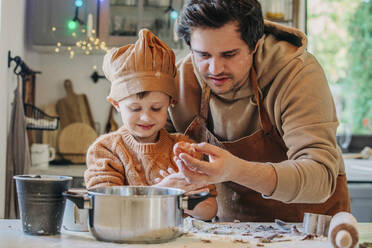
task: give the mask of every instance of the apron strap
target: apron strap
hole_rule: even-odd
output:
[[[250,79],[254,93],[255,98],[257,103],[259,114],[260,121],[261,125],[262,128],[265,133],[266,134],[270,133],[273,127],[266,110],[263,104],[263,100],[262,93],[260,94],[261,91],[259,91],[257,80],[257,74],[252,64],[252,67],[250,73]]]
[[[206,122],[208,118],[209,109],[210,91],[211,91],[210,89],[204,81],[202,81],[202,91],[201,100],[200,111],[200,115]]]

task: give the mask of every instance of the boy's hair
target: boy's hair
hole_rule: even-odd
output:
[[[177,30],[178,36],[181,38],[190,46],[190,34],[193,28],[219,28],[230,22],[238,22],[238,30],[241,34],[241,38],[248,45],[251,50],[254,50],[257,42],[264,35],[264,22],[260,3],[256,0],[188,0],[184,6],[179,18]]]
[[[143,99],[144,98],[150,94],[150,91],[145,91],[137,93],[136,92],[136,96],[140,99]]]
[[[136,96],[140,99],[142,99],[149,95],[151,91],[144,91],[142,92],[136,93]],[[171,104],[172,104],[175,102],[171,100],[173,99],[169,96],[170,105]]]

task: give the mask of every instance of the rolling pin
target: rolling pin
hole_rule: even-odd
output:
[[[347,212],[339,212],[332,218],[330,224],[328,237],[333,247],[338,248],[350,248],[355,247],[358,242],[357,221],[353,215]]]

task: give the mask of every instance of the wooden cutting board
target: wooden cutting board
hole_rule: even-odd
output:
[[[115,111],[113,106],[111,106],[109,115],[108,120],[105,127],[105,133],[107,133],[115,131],[118,129],[118,125],[114,119],[114,111]]]
[[[61,99],[57,103],[56,108],[60,118],[60,124],[62,129],[70,124],[77,122],[85,123],[89,125],[93,128],[95,128],[94,123],[89,104],[86,94],[76,94],[73,90],[73,85],[71,80],[67,79],[64,81],[64,85],[66,92],[66,97]]]
[[[85,163],[86,152],[88,148],[95,140],[98,136],[95,130],[89,125],[84,123],[80,123],[76,122],[68,125],[62,129],[59,134],[58,141],[58,149],[63,158],[69,160],[73,163]]]

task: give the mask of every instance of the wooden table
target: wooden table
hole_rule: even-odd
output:
[[[49,247],[56,248],[99,248],[103,247],[108,248],[114,247],[119,248],[139,248],[141,247],[152,248],[224,248],[228,247],[235,248],[252,248],[257,247],[255,243],[245,243],[233,242],[230,240],[213,240],[209,243],[205,243],[196,237],[183,236],[167,243],[157,244],[119,244],[96,241],[92,235],[88,232],[74,232],[63,230],[60,235],[48,236],[32,236],[23,233],[20,220],[12,220],[0,219],[0,248],[45,248]],[[325,239],[321,240],[309,240],[297,242],[282,242],[278,243],[264,244],[264,247],[277,247],[296,248],[300,247],[317,248],[332,248],[331,244]],[[372,223],[359,223],[358,227],[360,238],[360,242],[372,242]]]

